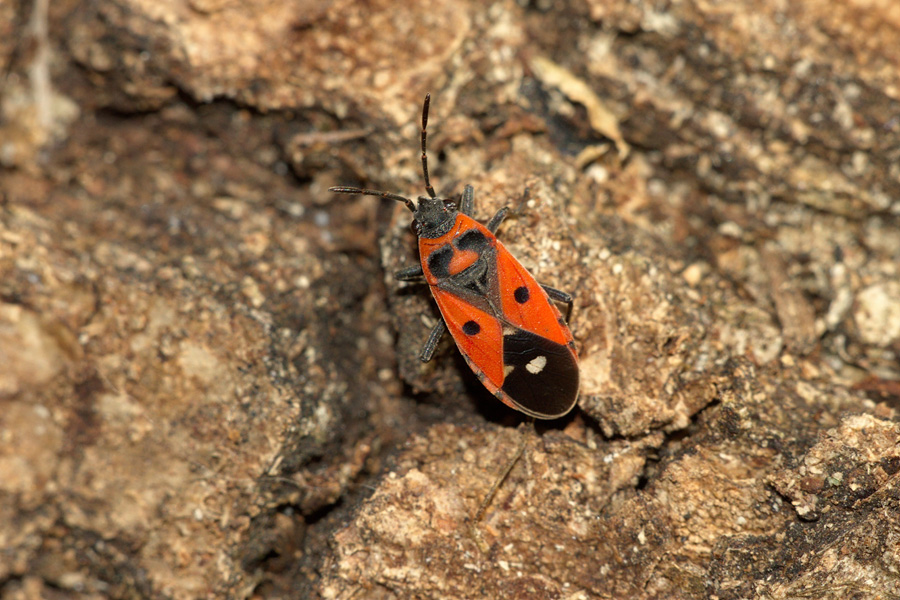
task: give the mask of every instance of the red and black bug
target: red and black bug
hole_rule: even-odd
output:
[[[394,193],[345,186],[328,188],[331,192],[371,195],[402,202],[414,213],[413,229],[417,235],[421,263],[398,271],[395,277],[405,281],[425,279],[444,319],[433,328],[420,356],[423,363],[430,360],[440,339],[448,329],[469,365],[487,389],[507,405],[535,418],[552,419],[566,415],[575,405],[579,384],[578,360],[572,335],[560,312],[550,300],[566,303],[571,311],[573,300],[569,294],[538,283],[498,240],[495,233],[509,211],[502,207],[485,226],[474,220],[474,190],[469,184],[465,186],[458,208],[454,202],[437,196],[429,180],[426,149],[426,133],[430,94],[424,100],[421,135],[422,165],[427,196],[419,196],[417,206],[410,199]]]

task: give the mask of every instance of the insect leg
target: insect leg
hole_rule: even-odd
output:
[[[500,225],[507,215],[509,211],[509,207],[503,207],[496,213],[486,225],[486,227],[490,232],[495,234]]]
[[[424,275],[423,269],[419,263],[402,269],[395,273],[395,279],[402,281],[413,281],[423,277]]]
[[[459,212],[467,216],[473,216],[474,208],[474,188],[470,185],[466,185],[460,202]]]
[[[432,330],[426,342],[420,355],[420,360],[425,363],[430,361],[441,338],[447,330],[446,325],[441,319]],[[424,276],[423,268],[419,265],[414,265],[400,270],[395,273],[395,278],[402,281],[414,281]]]
[[[428,362],[430,361],[441,338],[447,330],[446,323],[441,319],[432,330],[423,348],[419,358],[423,362]]]
[[[570,317],[573,309],[574,299],[572,295],[552,287],[546,285],[540,284],[551,299],[565,304],[568,306],[566,316],[566,323],[570,322]]]

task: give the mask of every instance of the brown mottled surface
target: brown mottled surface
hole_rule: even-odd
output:
[[[894,2],[557,2],[174,2],[0,3],[0,519],[0,598],[723,598],[900,598],[897,472],[900,327],[900,11]],[[514,209],[499,235],[540,281],[577,294],[572,327],[583,361],[580,409],[560,423],[541,424],[478,524],[481,549],[469,529],[480,502],[522,440],[516,417],[486,394],[447,340],[427,366],[415,358],[437,313],[423,288],[396,283],[389,273],[416,260],[404,206],[326,193],[331,184],[364,185],[415,196],[423,192],[417,146],[419,112],[425,91],[433,93],[429,141],[433,184],[449,197],[474,184],[477,216],[485,220],[504,204]]]

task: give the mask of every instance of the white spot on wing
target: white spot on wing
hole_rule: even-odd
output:
[[[525,367],[529,373],[537,375],[543,370],[547,363],[547,359],[546,356],[540,355],[531,360]]]
[[[504,374],[504,378],[505,378],[516,368],[512,365],[506,364],[503,370]]]

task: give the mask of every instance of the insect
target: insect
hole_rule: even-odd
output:
[[[414,213],[413,230],[418,237],[420,264],[397,271],[396,278],[403,281],[426,280],[443,318],[432,330],[420,355],[422,362],[430,361],[440,339],[449,330],[465,360],[486,388],[505,404],[535,418],[554,419],[566,414],[575,406],[579,385],[578,360],[572,335],[560,312],[550,299],[566,304],[570,315],[573,302],[571,295],[551,287],[539,284],[494,235],[509,211],[502,207],[484,226],[474,219],[474,189],[466,184],[459,203],[437,196],[429,180],[426,147],[426,132],[430,98],[427,93],[423,106],[421,135],[422,163],[426,196],[418,196],[418,206],[410,199],[395,193],[345,186],[328,188],[330,192],[370,195],[402,202]]]

